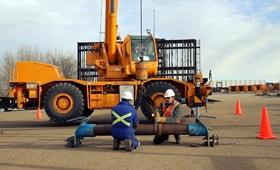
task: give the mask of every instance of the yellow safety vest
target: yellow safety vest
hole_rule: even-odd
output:
[[[128,126],[130,126],[130,122],[126,121],[125,118],[130,117],[132,114],[132,112],[126,114],[122,116],[119,116],[116,112],[112,111],[112,113],[117,119],[113,121],[112,125],[113,123],[113,125],[119,122],[121,122]]]

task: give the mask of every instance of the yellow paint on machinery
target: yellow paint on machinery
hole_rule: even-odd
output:
[[[51,80],[54,80],[65,79],[64,76],[63,72],[61,71],[60,67],[47,64],[39,62],[29,61],[22,61],[16,63],[16,68],[11,70],[10,82],[28,82],[41,83],[43,84]]]
[[[96,109],[100,109],[111,108],[120,102],[120,95],[123,89],[132,91],[136,100],[138,96],[139,89],[144,85],[146,87],[153,87],[152,92],[150,96],[157,106],[164,100],[164,88],[172,88],[186,100],[186,104],[190,107],[197,105],[202,106],[206,105],[206,98],[212,91],[208,84],[202,85],[202,74],[195,75],[193,82],[182,81],[172,78],[154,78],[158,71],[158,57],[155,39],[152,35],[145,35],[141,36],[131,35],[127,35],[123,41],[117,41],[117,12],[118,0],[106,0],[106,15],[105,38],[104,42],[95,43],[92,47],[93,50],[86,54],[86,64],[95,68],[98,72],[99,77],[98,81],[91,81],[65,78],[60,68],[49,64],[31,61],[20,61],[16,63],[16,67],[11,70],[10,84],[11,88],[10,97],[17,97],[17,108],[37,107],[44,108],[51,120],[60,123],[65,123],[70,119],[81,116],[88,116]],[[195,84],[198,79],[201,84],[200,89],[201,96],[196,96],[197,93]],[[151,113],[145,113],[146,117],[151,115]],[[143,106],[141,109],[147,107]]]

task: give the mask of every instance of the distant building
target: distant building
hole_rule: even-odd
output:
[[[259,86],[267,85],[265,80],[212,80],[212,82],[210,84],[213,90],[213,92],[228,92],[237,91],[235,92],[244,91],[254,91],[259,90]]]

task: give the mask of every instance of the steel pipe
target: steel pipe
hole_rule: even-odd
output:
[[[210,146],[210,141],[208,129],[200,120],[201,119],[196,119],[196,122],[191,122],[188,124],[163,124],[159,123],[149,124],[140,124],[135,130],[135,135],[172,135],[177,134],[181,135],[198,136],[206,136],[205,138],[207,141],[208,146]],[[79,147],[81,144],[81,140],[85,137],[106,136],[112,135],[111,133],[111,129],[112,125],[105,125],[87,124],[87,123],[89,119],[84,119],[84,120],[80,125],[76,131],[74,136],[70,137],[66,140],[67,142],[68,147]]]
[[[135,130],[135,135],[174,135],[172,134],[188,135],[189,133],[189,124],[162,124],[156,123],[154,124],[148,124],[139,125]],[[111,129],[112,125],[95,125],[93,129],[93,132],[94,136],[104,136],[111,135]]]

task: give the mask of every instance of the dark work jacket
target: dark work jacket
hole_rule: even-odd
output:
[[[136,110],[133,107],[128,101],[121,101],[119,104],[112,108],[111,113],[112,121],[112,125],[111,132],[113,137],[117,139],[121,140],[125,139],[130,138],[133,136],[135,136],[135,131],[133,127],[138,126],[139,122],[139,121]],[[123,122],[122,120],[114,115],[116,114],[120,117],[123,117]],[[124,116],[126,117],[124,119],[123,115]]]

